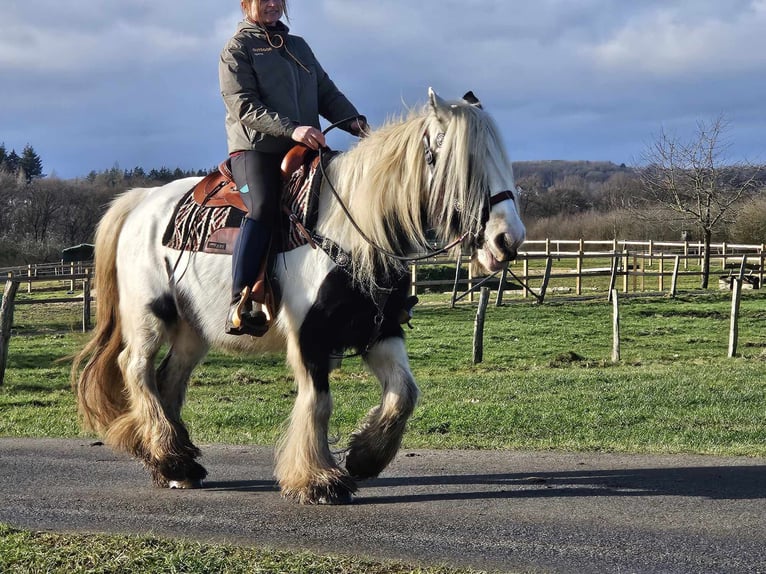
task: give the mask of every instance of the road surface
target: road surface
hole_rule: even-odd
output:
[[[201,540],[406,560],[418,564],[464,566],[508,572],[615,573],[766,573],[766,459],[683,456],[640,456],[543,452],[403,450],[380,478],[363,483],[354,505],[339,507],[309,507],[282,500],[272,478],[272,450],[264,447],[204,445],[202,461],[210,472],[205,490],[175,491],[151,487],[147,473],[136,462],[90,440],[27,439],[0,439],[0,522],[31,529],[180,536]]]

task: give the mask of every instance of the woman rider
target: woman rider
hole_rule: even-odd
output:
[[[341,128],[355,135],[362,137],[368,128],[364,118],[340,91],[320,65],[306,42],[300,37],[291,34],[280,18],[287,15],[287,0],[241,0],[240,4],[245,17],[222,51],[219,66],[219,82],[226,110],[226,130],[233,177],[248,212],[242,224],[232,257],[232,298],[225,331],[233,335],[262,335],[268,327],[267,318],[260,304],[250,303],[249,292],[266,258],[274,222],[279,219],[280,165],[284,154],[297,142],[315,150],[326,145],[319,123],[320,114],[332,123],[356,117]]]

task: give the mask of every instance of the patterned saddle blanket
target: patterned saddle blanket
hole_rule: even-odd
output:
[[[194,199],[195,189],[190,189],[178,202],[163,237],[163,244],[171,249],[222,254],[231,254],[239,231],[239,227],[246,214],[243,210],[232,205],[201,205]],[[282,252],[291,250],[309,243],[308,231],[312,230],[317,223],[319,196],[322,176],[318,157],[310,157],[283,179],[283,187],[281,196],[282,216],[275,227],[272,242],[272,251]],[[322,155],[325,169],[338,152],[329,152]]]

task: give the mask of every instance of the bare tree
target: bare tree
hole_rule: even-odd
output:
[[[710,245],[714,230],[733,215],[740,200],[755,189],[757,170],[748,170],[751,175],[743,179],[737,177],[737,173],[742,173],[743,164],[725,164],[726,153],[729,146],[723,137],[728,126],[726,119],[722,115],[709,122],[699,121],[693,137],[687,141],[682,141],[664,131],[648,146],[644,154],[645,167],[641,171],[641,179],[647,201],[676,214],[677,221],[696,227],[703,241],[703,262],[701,288],[707,288],[710,270]]]

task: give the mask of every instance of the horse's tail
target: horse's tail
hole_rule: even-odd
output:
[[[95,240],[95,286],[97,299],[96,326],[91,339],[74,359],[71,374],[71,382],[76,395],[83,426],[88,430],[104,433],[112,421],[128,409],[124,380],[118,364],[118,357],[123,348],[122,330],[119,309],[119,297],[117,277],[117,246],[121,230],[128,215],[144,197],[147,190],[135,189],[120,196],[114,200],[98,225]]]

